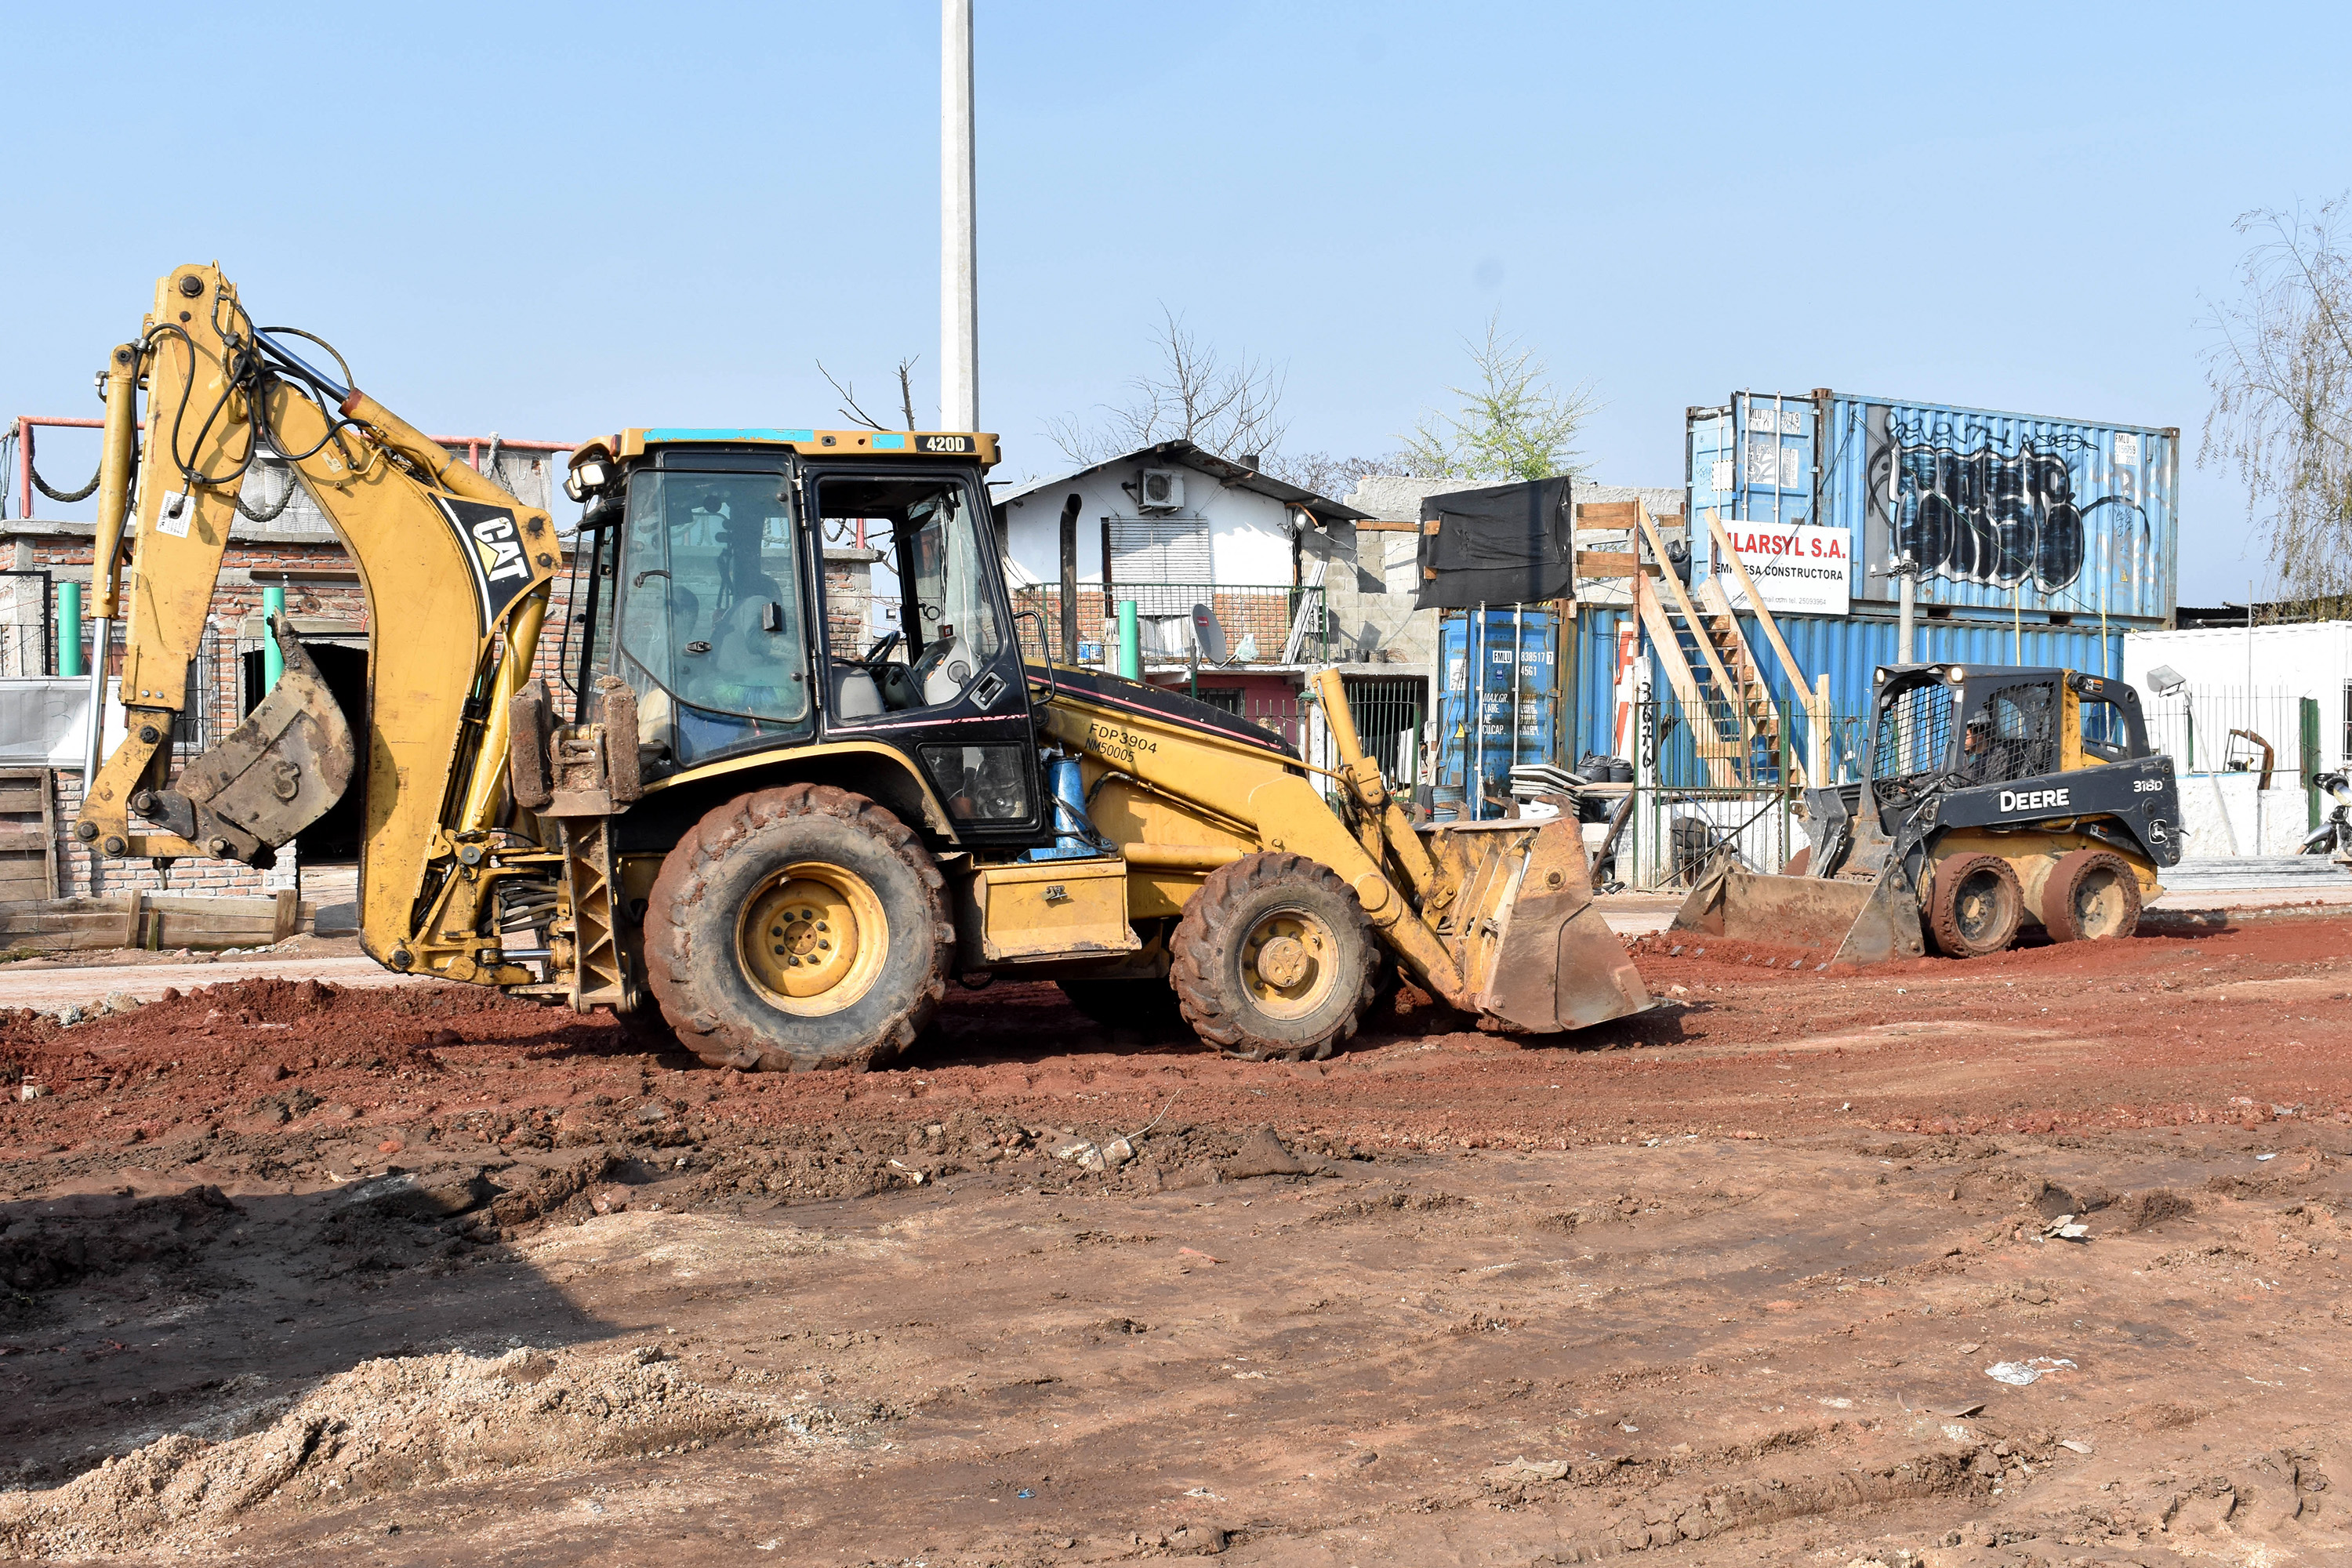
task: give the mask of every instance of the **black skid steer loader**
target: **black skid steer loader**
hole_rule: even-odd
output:
[[[2059,668],[1933,664],[1880,668],[1874,724],[1859,782],[1807,790],[1803,820],[1810,841],[1777,876],[1750,872],[1729,849],[1718,851],[1679,911],[1673,930],[1822,951],[1827,963],[1862,964],[1925,955],[1929,942],[1949,957],[1973,957],[2006,949],[2029,920],[2060,941],[2126,937],[2135,931],[2144,901],[2159,894],[2158,869],[2178,863],[2182,850],[2178,792],[2170,758],[2150,752],[2136,690],[2126,683]]]

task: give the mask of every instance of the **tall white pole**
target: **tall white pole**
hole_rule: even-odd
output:
[[[971,48],[971,0],[942,0],[941,154],[941,426],[951,431],[977,429],[977,342],[974,178],[974,132]]]

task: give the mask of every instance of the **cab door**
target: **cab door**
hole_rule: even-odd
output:
[[[868,459],[851,467],[809,462],[797,479],[812,549],[821,553],[810,574],[822,584],[823,670],[817,684],[825,738],[878,740],[906,753],[934,785],[963,843],[1039,843],[1044,816],[1037,747],[1023,665],[984,490],[973,468],[914,462],[885,467]]]

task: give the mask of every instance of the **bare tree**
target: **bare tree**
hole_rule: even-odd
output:
[[[1245,353],[1230,363],[1163,305],[1163,319],[1152,339],[1160,362],[1153,371],[1137,375],[1127,384],[1130,396],[1121,404],[1098,405],[1092,418],[1071,414],[1048,422],[1045,434],[1073,463],[1090,464],[1161,441],[1182,438],[1226,458],[1277,453],[1288,426],[1280,412],[1284,381],[1280,370]]]
[[[852,384],[837,379],[817,361],[817,369],[843,400],[845,405],[838,410],[844,419],[869,429],[883,430],[891,428],[873,419],[856,400]],[[920,356],[909,356],[901,359],[896,367],[905,423],[896,428],[909,430],[916,428],[911,384],[911,368]]]
[[[1297,455],[1270,454],[1265,457],[1261,467],[1269,476],[1331,499],[1342,499],[1367,475],[1395,475],[1409,472],[1403,458],[1396,454],[1384,458],[1342,457],[1320,451]]]
[[[1448,389],[1460,403],[1454,413],[1431,411],[1404,439],[1403,460],[1411,472],[1421,477],[1507,481],[1539,479],[1582,471],[1573,442],[1597,406],[1590,382],[1560,394],[1549,385],[1548,367],[1527,346],[1503,331],[1498,314],[1489,319],[1482,342],[1465,341],[1475,372],[1473,385]]]
[[[2199,460],[2216,456],[2234,465],[2248,486],[2249,517],[2267,533],[2270,560],[2283,596],[2318,599],[2352,593],[2352,261],[2340,238],[2348,197],[2340,195],[2312,216],[2272,210],[2249,211],[2233,225],[2239,234],[2259,237],[2239,264],[2240,300],[2218,310],[2210,322],[2218,340],[2207,352],[2207,379],[2214,399],[2204,423]]]

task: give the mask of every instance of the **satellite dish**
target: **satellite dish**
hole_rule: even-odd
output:
[[[1202,658],[1213,663],[1222,665],[1227,661],[1227,649],[1224,636],[1210,607],[1206,605],[1195,604],[1191,610],[1194,644]]]

